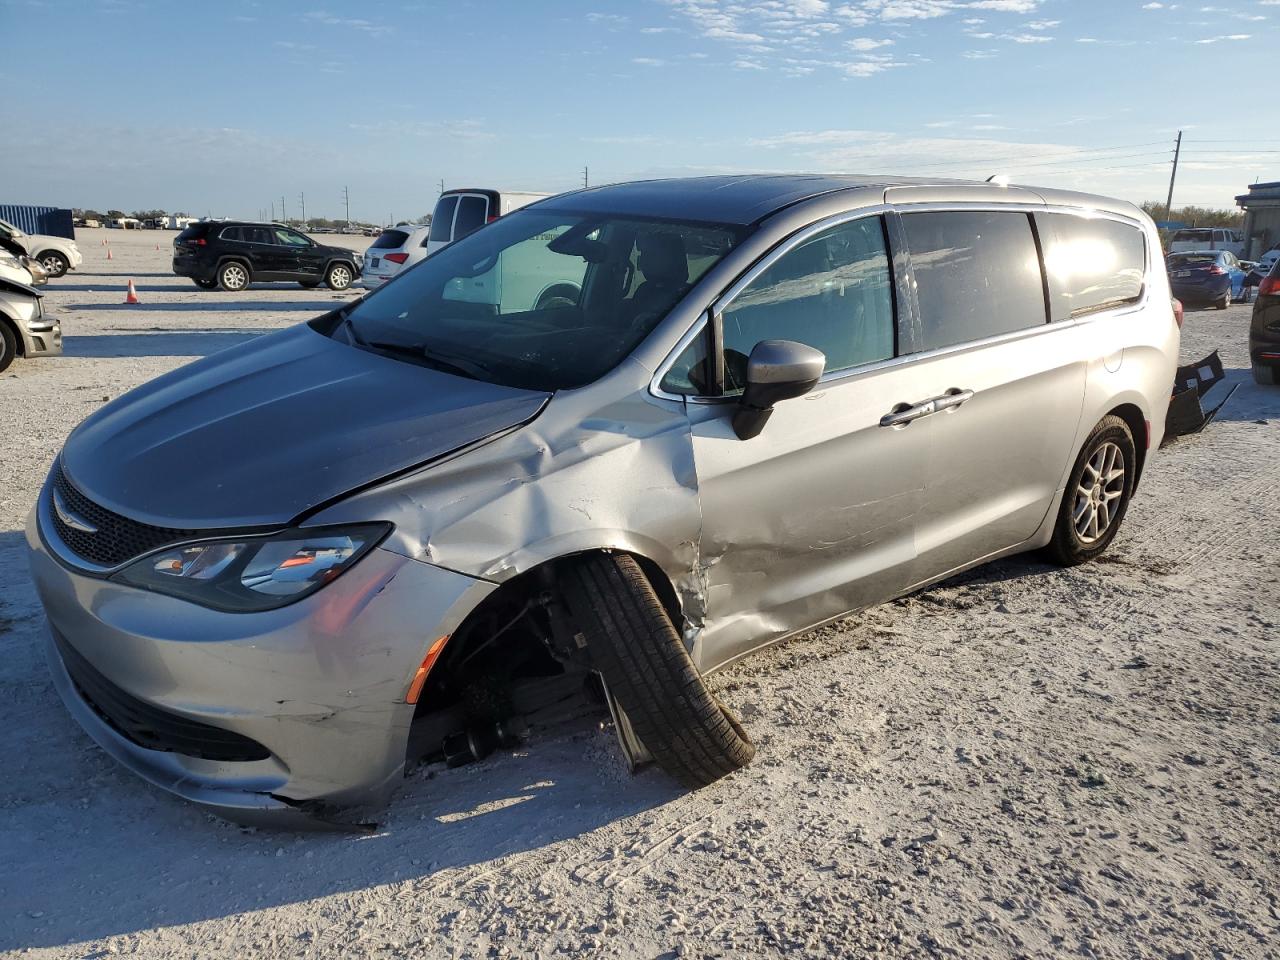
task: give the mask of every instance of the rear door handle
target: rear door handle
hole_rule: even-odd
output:
[[[880,427],[905,427],[915,420],[934,414],[937,410],[934,399],[930,399],[918,404],[912,405],[903,403],[896,406],[892,411],[881,418]]]

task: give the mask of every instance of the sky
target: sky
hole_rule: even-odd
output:
[[[675,0],[490,2],[275,0],[0,0],[1,100],[0,203],[178,211],[217,216],[299,215],[303,195],[308,216],[344,217],[343,188],[348,189],[351,219],[386,223],[430,213],[441,185],[558,192],[590,183],[733,172],[839,172],[970,178],[1007,174],[1015,183],[1089,190],[1134,201],[1165,200],[1176,133],[1185,133],[1173,203],[1227,208],[1254,181],[1280,180],[1280,119],[1273,80],[1280,55],[1280,0],[1218,0],[1222,4],[1136,0]]]

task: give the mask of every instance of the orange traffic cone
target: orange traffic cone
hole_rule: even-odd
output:
[[[109,260],[113,259],[111,250],[108,246],[107,250],[107,254],[106,259]]]
[[[140,302],[137,296],[133,280],[129,278],[127,289],[127,294],[124,303],[127,304],[139,304]]]

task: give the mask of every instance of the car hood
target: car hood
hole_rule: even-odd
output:
[[[466,379],[362,350],[328,338],[304,324],[250,341],[148,382],[99,410],[71,433],[62,453],[62,466],[72,483],[101,506],[142,522],[163,527],[193,529],[282,525],[345,493],[403,472],[536,417],[549,395]]]

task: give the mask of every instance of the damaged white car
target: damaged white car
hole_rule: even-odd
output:
[[[632,760],[650,757],[684,785],[704,785],[751,760],[748,734],[707,689],[703,676],[764,645],[993,558],[1039,547],[1066,565],[1096,557],[1114,537],[1164,422],[1179,340],[1153,223],[1127,202],[1026,188],[849,177],[759,176],[629,183],[544,199],[481,228],[352,305],[163,375],[102,408],[71,433],[27,524],[33,575],[48,616],[50,666],[67,708],[104,748],[145,779],[236,819],[350,818],[377,801],[423,756],[460,762],[519,732],[516,718],[592,684],[604,694]],[[531,297],[519,265],[558,257],[575,296]]]

